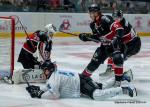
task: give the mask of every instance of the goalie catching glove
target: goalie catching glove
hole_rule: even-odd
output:
[[[27,87],[26,88],[26,89],[32,98],[41,98],[41,97],[44,92],[45,91],[40,90],[40,88],[41,87],[32,85]]]

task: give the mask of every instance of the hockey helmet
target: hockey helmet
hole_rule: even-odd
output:
[[[47,24],[45,27],[45,32],[49,35],[51,36],[52,35],[55,33],[56,33],[56,27],[52,24]]]
[[[121,10],[115,10],[112,14],[112,16],[114,19],[119,18],[121,18],[122,20],[123,16],[123,11]]]
[[[100,12],[100,6],[97,4],[94,4],[90,5],[88,9],[90,13],[91,12]]]
[[[44,31],[38,30],[34,32],[36,33],[35,34],[39,37],[40,41],[45,42],[43,41],[47,41],[48,37],[47,35]]]
[[[46,77],[47,80],[51,75],[51,74],[57,70],[57,68],[56,63],[49,61],[51,60],[46,60],[41,66],[41,68],[44,72],[44,74]]]

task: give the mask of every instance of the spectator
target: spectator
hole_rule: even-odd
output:
[[[60,0],[50,0],[51,7],[55,9],[57,9],[60,5]]]
[[[129,2],[127,2],[126,5],[126,13],[131,14],[132,14],[136,13],[135,9],[133,5],[134,4],[132,4]]]
[[[48,3],[47,0],[37,0],[37,4],[36,11],[42,11],[46,11]],[[43,10],[41,10],[41,9],[42,9]]]
[[[64,3],[64,9],[68,11],[72,11],[75,10],[75,5],[69,0],[64,0],[63,5]]]
[[[85,11],[86,9],[86,0],[80,0],[81,10],[81,11]]]
[[[22,6],[22,11],[26,12],[30,11],[30,6],[29,8],[30,4],[30,1],[28,0],[23,0],[22,4],[23,8]]]

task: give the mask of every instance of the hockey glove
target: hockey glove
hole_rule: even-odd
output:
[[[26,87],[26,89],[32,98],[37,98],[35,97],[40,98],[41,98],[41,95],[45,92],[39,89],[41,88],[38,86],[31,85],[31,86]]]
[[[80,34],[79,35],[79,39],[85,42],[86,41],[92,41],[87,38],[90,38],[91,34],[86,33],[82,33]]]

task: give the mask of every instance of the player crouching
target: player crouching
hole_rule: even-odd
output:
[[[108,84],[103,83],[104,84],[95,82],[89,77],[86,77],[75,72],[71,72],[63,71],[56,70],[56,65],[53,63],[49,61],[46,61],[42,66],[42,68],[44,72],[44,74],[47,80],[46,85],[43,87],[35,86],[33,85],[26,87],[26,89],[29,93],[32,98],[47,98],[51,99],[66,98],[78,98],[83,94],[95,100],[102,100],[119,95],[126,94],[130,96],[131,97],[133,97],[137,95],[136,88],[130,86],[122,87],[116,87],[105,89],[106,88]],[[116,78],[112,77],[110,83],[108,83],[113,85],[115,83],[115,79]],[[107,81],[105,82],[107,83]]]

